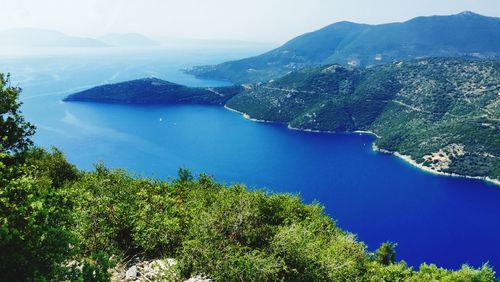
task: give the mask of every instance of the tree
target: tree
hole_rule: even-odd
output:
[[[0,281],[42,281],[54,279],[63,274],[63,266],[76,251],[77,243],[71,227],[73,223],[72,209],[73,203],[67,192],[61,187],[67,182],[75,180],[78,175],[75,167],[68,163],[60,152],[55,151],[51,154],[41,149],[28,150],[33,143],[29,138],[34,134],[35,128],[29,123],[25,121],[19,109],[21,104],[18,100],[20,88],[10,86],[10,77],[0,73],[0,257]]]
[[[191,173],[188,168],[181,167],[178,171],[178,177],[179,181],[184,183],[185,182],[190,181],[194,178],[193,177]]]
[[[5,154],[24,152],[33,142],[28,138],[35,133],[35,127],[28,122],[26,122],[21,114],[20,107],[22,103],[17,101],[22,90],[18,87],[14,87],[10,85],[10,75],[0,74],[0,153]]]
[[[65,192],[52,187],[49,177],[34,177],[28,174],[9,181],[7,185],[0,188],[0,281],[22,281],[41,280],[55,277],[61,273],[63,263],[77,250],[73,247],[76,243],[75,238],[70,228],[72,224],[72,216],[70,212],[72,204],[71,199]]]
[[[381,244],[381,245],[376,251],[376,261],[384,265],[388,265],[394,263],[395,261],[395,254],[396,256],[395,248],[398,244],[390,242],[385,242]]]

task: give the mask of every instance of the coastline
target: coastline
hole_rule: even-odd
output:
[[[291,130],[301,131],[305,132],[320,133],[337,133],[339,132],[331,131],[326,131],[310,129],[304,129],[292,127],[291,125],[287,125],[287,128]]]
[[[375,152],[379,152],[381,153],[394,155],[407,163],[428,173],[438,175],[451,177],[455,177],[481,180],[495,185],[500,186],[500,180],[494,179],[488,177],[474,176],[464,175],[453,173],[443,172],[435,170],[431,168],[418,163],[409,156],[408,155],[404,155],[398,152],[394,152],[383,149],[378,148],[373,142],[372,147]]]
[[[494,185],[500,186],[500,180],[496,179],[493,179],[489,177],[473,176],[438,171],[431,168],[418,163],[409,156],[408,155],[404,155],[398,152],[394,152],[379,148],[373,141],[372,146],[373,151],[393,155],[399,158],[409,164],[426,172],[431,174],[452,177],[458,177],[462,178],[471,179],[481,180]],[[225,105],[224,106],[226,109],[243,115],[247,119],[255,122],[272,123],[279,123],[277,122],[256,119],[251,117],[246,113],[230,108]],[[297,128],[287,125],[287,128],[291,130],[318,133],[340,133],[335,131],[326,131],[310,129],[305,129]],[[363,130],[356,130],[348,133],[368,134],[376,137],[377,139],[381,137],[375,133],[371,131]]]
[[[343,132],[333,131],[318,130],[310,129],[306,129],[296,128],[289,125],[286,127],[291,130],[301,131],[305,132],[322,133],[327,133],[331,134],[340,133],[361,134],[365,135],[369,135],[373,136],[377,138],[380,138],[380,136],[375,133],[371,131],[362,130],[348,131]]]
[[[280,123],[278,122],[270,121],[257,119],[253,118],[248,114],[231,108],[225,105],[224,104],[224,108],[230,111],[241,114],[244,118],[249,120],[251,121],[265,123]]]
[[[357,130],[355,131],[352,132],[354,133],[366,134],[374,136],[377,138],[380,138],[380,136],[375,133],[371,131],[359,130]]]

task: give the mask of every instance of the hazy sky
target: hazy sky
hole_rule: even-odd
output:
[[[419,15],[452,14],[467,10],[490,16],[500,16],[500,0],[283,0],[105,0],[0,0],[0,30],[15,27],[33,27],[53,29],[76,35],[87,36],[96,36],[111,32],[137,32],[152,36],[231,39],[255,41],[282,42],[302,33],[314,30],[334,22],[344,20],[367,23],[381,23],[406,20]]]

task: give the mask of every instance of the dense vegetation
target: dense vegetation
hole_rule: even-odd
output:
[[[259,190],[250,191],[241,185],[227,186],[214,182],[211,177],[203,174],[194,179],[186,169],[180,169],[178,179],[167,181],[133,177],[121,170],[111,170],[99,163],[93,172],[80,171],[66,161],[62,153],[56,150],[49,152],[32,146],[29,138],[34,132],[33,127],[22,118],[17,100],[20,89],[9,86],[8,77],[0,76],[0,131],[2,140],[8,140],[0,146],[0,281],[37,281],[60,280],[85,281],[107,281],[111,278],[108,269],[134,256],[145,258],[174,258],[179,262],[163,279],[173,281],[181,280],[197,274],[204,274],[218,281],[449,281],[495,281],[494,272],[487,264],[477,269],[464,265],[458,272],[423,264],[418,271],[395,259],[394,244],[385,242],[375,253],[368,252],[364,244],[357,241],[355,236],[338,228],[333,220],[326,215],[319,204],[303,204],[297,196],[285,194],[270,194]]]
[[[304,34],[291,40],[280,47],[262,55],[212,66],[192,67],[189,72],[203,78],[230,80],[235,83],[262,82],[282,76],[289,72],[306,67],[330,64],[365,66],[383,64],[399,60],[404,60],[425,57],[445,56],[452,57],[457,56],[490,57],[500,57],[500,18],[486,17],[469,12],[465,12],[456,15],[446,16],[419,17],[406,22],[377,25],[358,24],[349,22],[341,22],[333,24],[316,31]]]
[[[78,101],[116,103],[139,104],[155,104],[178,103],[198,103],[222,105],[229,99],[236,94],[242,91],[242,87],[238,86],[207,88],[202,88],[188,87],[174,83],[155,78],[147,78],[99,86],[68,96],[64,101]]]
[[[494,179],[500,179],[500,73],[500,63],[496,61],[473,61],[458,59],[431,58],[405,62],[398,62],[361,70],[335,65],[305,69],[295,72],[275,81],[258,84],[229,100],[226,105],[257,119],[287,123],[292,128],[331,131],[369,130],[377,134],[376,144],[379,148],[409,156],[418,163],[437,171],[475,176],[487,176]]]

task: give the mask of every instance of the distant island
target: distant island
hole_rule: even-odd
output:
[[[187,72],[202,78],[228,80],[237,84],[261,82],[280,77],[290,72],[308,67],[335,64],[364,67],[389,63],[395,61],[416,59],[424,57],[462,57],[500,59],[500,18],[483,16],[472,12],[467,11],[455,15],[445,16],[418,17],[402,23],[392,23],[376,25],[361,24],[349,22],[341,22],[335,23],[313,32],[307,33],[292,39],[280,47],[258,56],[223,63],[216,65],[190,67]]]
[[[35,28],[13,28],[15,29],[1,30],[0,33],[0,49],[8,47],[13,48],[46,48],[50,47],[69,48],[100,48],[110,46],[105,43],[96,39],[85,37],[71,36],[58,31]]]
[[[155,78],[145,78],[119,83],[99,86],[70,95],[63,100],[66,101],[76,101],[133,104],[159,104],[182,103],[189,103],[208,104],[223,105],[231,98],[235,95],[243,91],[243,86],[219,87],[211,87],[199,88],[189,87]]]
[[[421,168],[434,173],[481,178],[500,185],[500,141],[498,137],[500,128],[500,62],[445,58],[432,58],[393,63],[365,69],[332,65],[304,69],[294,72],[274,81],[238,86],[211,88],[192,88],[152,78],[101,86],[70,95],[64,101],[77,101],[138,104],[196,103],[221,105],[244,114],[252,120],[285,123],[289,128],[308,131],[345,132],[363,132],[377,135],[374,148],[382,152],[392,153]]]

